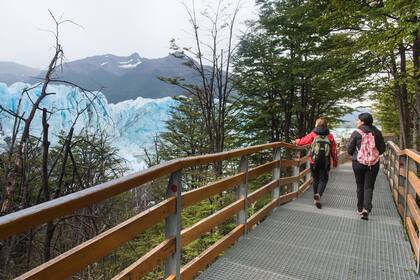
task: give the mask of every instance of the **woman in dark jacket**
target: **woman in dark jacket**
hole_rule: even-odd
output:
[[[372,199],[374,186],[379,169],[379,161],[375,164],[370,166],[362,164],[357,160],[358,151],[361,149],[362,135],[357,130],[352,133],[348,146],[348,152],[352,157],[352,165],[355,176],[357,187],[357,209],[362,219],[368,220],[368,215],[372,208]],[[365,133],[372,133],[375,141],[375,146],[379,153],[379,154],[383,154],[385,150],[385,144],[384,139],[381,133],[373,124],[373,118],[371,114],[367,113],[363,113],[358,116],[358,119],[356,125],[358,129]]]

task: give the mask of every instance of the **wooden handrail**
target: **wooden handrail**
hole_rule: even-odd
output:
[[[187,245],[211,229],[230,218],[235,214],[239,212],[243,207],[244,200],[238,200],[219,211],[206,218],[202,220],[190,227],[182,231],[182,247]]]
[[[114,249],[123,244],[170,215],[175,212],[175,196],[164,201],[118,225],[99,235],[77,246],[63,254],[45,263],[22,275],[17,279],[48,279],[52,274],[57,279],[64,279],[73,274],[78,272],[83,268],[93,262],[106,255]]]
[[[404,151],[405,155],[406,155],[412,159],[417,163],[420,164],[420,155],[417,151],[410,149],[405,149]]]
[[[388,141],[387,144],[397,155],[404,155],[405,151],[404,153],[404,150],[401,150],[398,145],[397,145],[393,142],[392,141]]]
[[[185,208],[198,202],[220,193],[228,189],[238,185],[245,177],[245,173],[241,172],[232,176],[222,179],[218,181],[196,189],[186,192],[182,194],[182,208]]]
[[[405,149],[401,150],[394,142],[390,141],[388,141],[387,144],[395,153],[398,156],[407,156],[419,164],[420,164],[420,153],[412,149]]]
[[[156,179],[171,174],[168,189],[176,182],[175,189],[167,199],[120,224],[20,276],[18,279],[43,279],[49,275],[53,275],[58,278],[66,278],[79,271],[164,219],[174,221],[174,216],[180,215],[181,209],[197,203],[203,200],[237,186],[247,186],[248,181],[268,172],[273,172],[273,180],[250,194],[236,200],[232,203],[210,216],[183,230],[165,232],[166,239],[138,260],[115,276],[114,279],[139,279],[168,257],[179,253],[180,249],[221,223],[237,214],[246,213],[248,203],[253,203],[269,192],[276,190],[277,194],[271,201],[251,217],[245,220],[232,231],[184,267],[181,272],[183,279],[190,279],[203,267],[239,238],[244,233],[272,211],[276,207],[295,198],[309,186],[311,179],[307,180],[294,192],[282,195],[278,194],[280,186],[292,183],[300,185],[301,179],[310,172],[309,167],[299,172],[300,166],[309,160],[308,155],[297,159],[282,159],[278,156],[273,156],[273,160],[258,166],[248,169],[246,156],[267,149],[273,149],[279,155],[280,148],[301,150],[308,147],[300,147],[282,142],[277,142],[208,155],[177,159],[150,168],[112,181],[4,216],[0,218],[0,240],[60,217],[64,216],[84,207],[89,206]],[[207,164],[232,158],[241,157],[241,162],[245,159],[244,163],[238,173],[188,192],[182,193],[179,178],[172,175],[181,176],[181,170],[188,167]],[[295,176],[279,178],[280,167],[293,167]],[[171,272],[167,279],[176,278],[175,274],[180,274],[179,270],[175,273]],[[176,222],[179,227],[181,222]]]
[[[244,225],[238,225],[229,233],[212,245],[182,268],[181,273],[181,279],[186,280],[192,279],[201,269],[206,267],[209,262],[218,256],[222,252],[236,241],[242,234],[244,230]]]
[[[419,238],[416,229],[420,230],[420,208],[412,194],[419,196],[420,194],[420,180],[418,176],[419,171],[416,165],[420,164],[420,154],[416,151],[409,149],[404,149],[402,150],[394,143],[390,141],[387,144],[388,149],[384,155],[384,170],[390,184],[393,199],[402,218],[405,223],[410,242],[416,257],[417,267],[417,272],[420,272],[420,257]]]
[[[19,233],[62,216],[72,213],[77,210],[94,204],[126,191],[142,185],[155,179],[169,174],[183,168],[199,165],[203,165],[212,163],[258,152],[267,149],[280,147],[301,150],[306,148],[282,142],[271,143],[228,151],[214,154],[184,158],[169,161],[135,173],[74,193],[37,205],[0,217],[0,240]]]
[[[134,263],[122,271],[111,280],[129,280],[140,279],[162,262],[173,253],[175,252],[175,237],[165,240],[142,257]]]

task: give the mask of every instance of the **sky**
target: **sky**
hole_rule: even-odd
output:
[[[69,23],[63,24],[60,29],[60,39],[67,60],[70,61],[94,55],[111,54],[127,56],[137,51],[142,57],[151,58],[165,57],[170,52],[169,43],[171,38],[178,39],[181,46],[189,46],[193,45],[192,28],[188,21],[188,15],[181,1],[175,0],[70,0],[0,0],[1,21],[0,28],[0,61],[10,61],[37,68],[46,68],[53,53],[54,39],[51,33],[45,31],[55,29],[54,23],[49,14],[48,9],[58,18],[75,21],[78,25]],[[245,21],[257,18],[257,9],[254,4],[255,0],[240,0],[241,9],[238,15],[238,24],[235,30],[236,39],[246,30]],[[219,0],[195,0],[197,10],[201,11],[217,4]],[[184,0],[185,4],[191,7],[192,0]],[[228,10],[233,10],[233,4]]]

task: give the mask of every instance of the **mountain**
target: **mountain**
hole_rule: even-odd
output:
[[[1,62],[0,60],[0,82],[3,82],[9,85],[19,81],[26,81],[39,74],[40,70],[40,69],[33,68],[22,65],[12,62]]]
[[[55,77],[59,79],[68,81],[79,85],[82,87],[93,90],[100,90],[106,97],[110,103],[114,103],[139,97],[150,98],[160,98],[179,95],[183,93],[181,89],[173,85],[168,84],[159,80],[158,77],[183,77],[187,83],[198,84],[200,80],[199,74],[182,63],[186,62],[171,55],[162,58],[154,59],[141,58],[139,54],[135,53],[129,56],[117,56],[110,54],[94,56],[64,63],[62,67],[56,71]],[[0,62],[0,81],[10,85],[16,82],[27,82],[33,84],[40,81],[39,80],[46,72],[13,63],[13,67],[9,66],[4,62]]]

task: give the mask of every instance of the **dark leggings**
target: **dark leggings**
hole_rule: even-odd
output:
[[[320,166],[313,164],[311,164],[310,168],[312,177],[313,179],[313,193],[322,196],[326,187],[328,180],[329,166],[321,165]]]
[[[374,186],[379,169],[379,162],[373,166],[369,166],[363,165],[356,161],[352,161],[352,165],[355,176],[357,187],[357,197],[358,201],[357,204],[358,210],[362,210],[364,208],[370,211],[372,208],[372,201]]]

